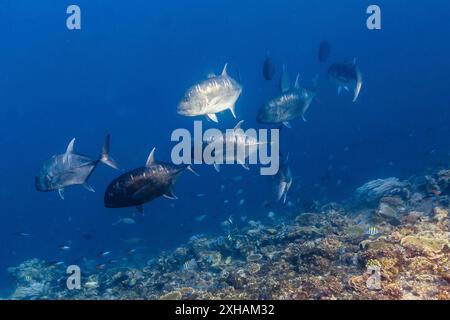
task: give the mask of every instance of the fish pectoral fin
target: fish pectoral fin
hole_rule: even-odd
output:
[[[65,200],[64,190],[65,189],[62,188],[58,189],[58,193],[61,199],[64,200]]]
[[[213,165],[216,171],[219,172],[220,172],[220,165],[215,163],[213,164],[215,165]]]
[[[192,173],[196,176],[198,177],[199,175],[193,168],[191,165],[188,165],[186,169]]]
[[[350,92],[349,88],[347,87],[349,86],[344,86],[344,89],[348,92]]]
[[[88,182],[86,182],[81,185],[87,190],[91,192],[95,192],[95,190],[91,187],[93,186],[90,186]]]
[[[171,189],[170,189],[164,194],[163,195],[164,197],[168,199],[175,200],[179,198],[177,197],[176,197]]]
[[[283,125],[288,128],[291,129],[292,128],[291,124],[287,121],[283,122]]]
[[[241,126],[244,121],[245,120],[242,120],[238,122],[236,126],[235,126],[233,130],[241,129]]]
[[[246,163],[244,162],[237,162],[246,170],[250,170],[250,169]]]
[[[218,119],[216,115],[217,114],[207,114],[206,117],[210,120],[216,123],[218,123]]]
[[[231,112],[234,118],[236,119],[235,109],[235,105],[234,104],[230,106],[229,109]]]
[[[132,199],[136,201],[140,201],[145,199],[145,196],[147,192],[151,189],[151,185],[150,184],[146,184],[148,185],[145,185],[139,189],[132,195]]]
[[[307,119],[306,119],[304,114],[301,115],[303,116],[301,116],[303,121],[306,122],[307,122]]]

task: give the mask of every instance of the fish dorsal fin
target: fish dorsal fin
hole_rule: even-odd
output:
[[[297,75],[294,86],[296,88],[294,89],[299,89],[300,87],[299,80],[300,82],[300,74],[297,74]]]
[[[244,121],[245,120],[241,120],[241,122],[240,120],[234,128],[234,130],[242,129],[241,128],[241,126]]]
[[[228,63],[226,63],[221,74],[223,76],[228,76],[227,71],[227,67]]]
[[[68,145],[66,151],[67,154],[70,154],[74,152],[74,144],[76,139],[74,138],[73,138]]]
[[[155,148],[153,148],[149,155],[146,163],[146,167],[149,167],[154,163],[155,159],[154,161],[154,156]]]

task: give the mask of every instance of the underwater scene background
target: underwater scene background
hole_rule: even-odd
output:
[[[1,0],[0,5],[0,215],[0,297],[21,299],[62,298],[252,298],[256,299],[339,298],[449,298],[448,250],[448,223],[450,170],[449,48],[449,3],[445,1],[376,1],[382,12],[382,30],[369,30],[366,26],[368,1],[221,1],[110,1],[88,0],[64,1]],[[276,197],[273,178],[260,175],[258,167],[225,166],[218,173],[209,165],[194,166],[200,177],[185,172],[173,187],[178,200],[159,198],[145,205],[145,215],[140,215],[135,208],[108,209],[102,204],[106,186],[121,173],[144,165],[152,147],[157,160],[170,162],[172,131],[180,127],[193,131],[193,120],[202,120],[204,128],[233,128],[239,120],[245,120],[244,128],[271,128],[255,121],[261,104],[280,93],[279,78],[284,63],[293,81],[299,72],[303,84],[317,83],[317,94],[303,122],[300,117],[281,130],[281,152],[289,155],[289,163],[294,179],[285,204]],[[64,153],[71,138],[76,138],[75,151],[97,158],[107,133],[111,135],[111,154],[123,172],[99,165],[89,180],[95,194],[79,186],[65,189],[65,200],[61,200],[57,192],[37,193],[34,180],[44,162],[53,155]],[[218,115],[219,123],[177,114],[177,107],[187,88],[213,73],[219,74],[228,62],[228,73],[244,87],[236,105],[236,120],[229,111]],[[362,74],[362,89],[355,103],[346,91],[338,95],[336,87],[328,81],[327,72],[332,63],[355,59]],[[72,291],[65,289],[66,265],[79,264],[83,277],[83,289]],[[383,291],[366,289],[364,276],[367,266],[381,266]],[[73,3],[81,7],[82,30],[68,30],[66,8]],[[272,81],[263,79],[262,64],[269,53],[278,71]],[[412,272],[430,277],[410,280],[424,290],[416,292],[397,279]],[[332,51],[326,63],[317,59],[320,42],[327,41]],[[272,277],[286,286],[266,286],[262,293],[257,279]],[[377,179],[387,179],[371,185],[364,184]],[[322,282],[318,277],[334,277]]]

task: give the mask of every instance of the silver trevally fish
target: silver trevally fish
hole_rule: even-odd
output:
[[[338,86],[338,95],[344,89],[348,91],[353,90],[353,102],[357,101],[362,85],[362,75],[356,63],[356,58],[352,61],[346,61],[342,63],[338,63],[331,65],[328,71],[328,75],[330,82]]]
[[[222,160],[222,163],[234,162],[235,161],[249,171],[246,161],[250,156],[254,154],[259,150],[255,147],[261,144],[256,137],[247,134],[241,129],[241,125],[245,121],[241,120],[234,128],[232,133],[228,135],[225,131],[220,137],[214,137],[206,141],[208,149],[214,151],[214,157]],[[234,151],[232,154],[228,154],[226,146],[232,146]],[[220,170],[220,164],[215,162],[214,167],[218,173]],[[245,150],[241,157],[238,155],[237,150]]]
[[[179,104],[177,112],[182,115],[187,116],[195,116],[204,115],[211,120],[218,123],[216,113],[229,109],[235,118],[235,104],[239,97],[242,91],[242,86],[227,74],[227,65],[226,63],[221,75],[216,76],[212,74],[209,78],[189,88],[185,94],[182,100]]]
[[[292,173],[290,168],[288,164],[288,159],[289,155],[281,162],[279,170],[276,176],[275,177],[276,181],[276,185],[277,197],[279,201],[283,198],[283,204],[285,204],[287,199],[287,195],[292,185],[293,179]]]
[[[71,140],[65,153],[53,156],[45,162],[35,180],[35,185],[37,190],[42,192],[57,191],[62,199],[64,199],[64,188],[70,186],[77,185],[81,185],[91,192],[95,191],[88,183],[89,178],[97,166],[99,162],[103,163],[115,169],[119,169],[117,163],[109,156],[110,142],[110,136],[107,135],[103,146],[101,154],[99,159],[95,160],[87,156],[75,153],[74,148],[75,138]]]
[[[316,94],[314,90],[303,88],[299,86],[299,75],[298,75],[295,82],[294,88],[289,89],[289,86],[284,83],[282,87],[284,91],[278,96],[265,103],[259,110],[257,116],[257,121],[261,123],[270,124],[283,124],[288,127],[291,128],[289,121],[301,116],[304,121],[306,121],[305,116],[306,111],[308,110]]]

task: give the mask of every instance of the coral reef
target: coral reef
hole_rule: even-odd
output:
[[[170,252],[164,252],[157,258],[150,260],[145,267],[118,265],[100,271],[96,270],[83,275],[81,290],[68,290],[65,286],[66,276],[64,268],[51,266],[35,258],[9,270],[18,283],[11,299],[164,299],[168,300],[191,299],[425,299],[450,299],[450,232],[448,197],[450,182],[450,170],[443,170],[430,175],[405,181],[394,178],[372,181],[357,189],[356,196],[360,201],[357,206],[352,202],[341,204],[331,203],[323,206],[315,212],[302,212],[267,226],[259,221],[249,221],[248,226],[227,237],[216,237],[201,235],[191,238],[189,242]],[[429,190],[440,190],[433,192],[430,198]]]

